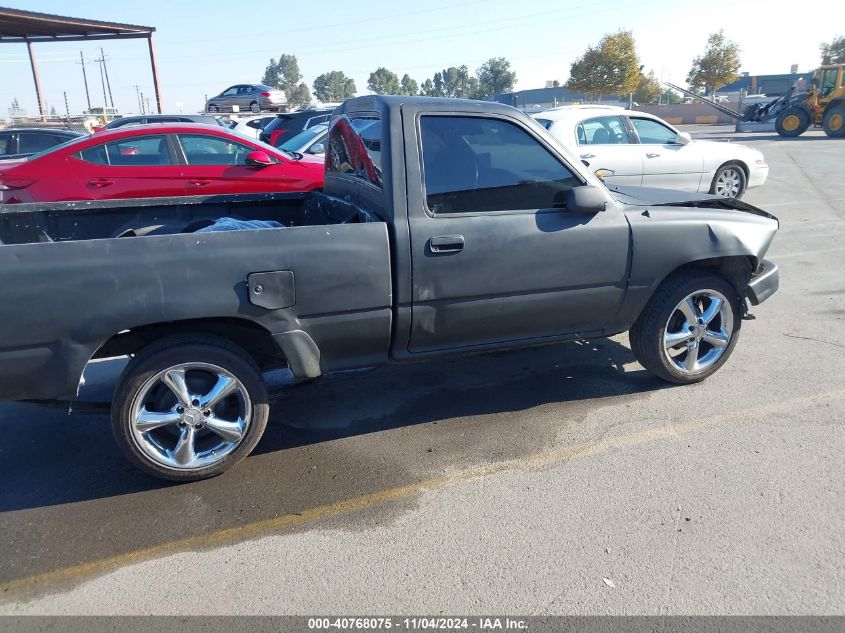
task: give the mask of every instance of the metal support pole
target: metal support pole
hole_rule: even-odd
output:
[[[157,107],[157,111],[160,115],[162,112],[162,103],[155,51],[151,32],[147,37],[150,57],[154,88]]]
[[[80,62],[82,69],[86,98],[88,109],[89,112],[92,106],[91,105],[87,76],[85,68],[86,61],[85,61],[82,50],[80,53]]]
[[[32,45],[32,42],[27,41],[27,46],[36,93],[40,115],[43,120],[46,114],[46,110],[41,89],[37,68]]]
[[[108,75],[106,63],[107,59],[105,57],[104,52],[101,46],[101,52],[102,66],[104,71],[106,83],[108,89],[108,93],[110,105],[112,109],[114,109],[114,105],[110,83]]]

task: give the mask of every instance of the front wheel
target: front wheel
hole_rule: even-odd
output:
[[[115,390],[112,411],[112,427],[117,443],[129,459],[141,470],[153,476],[176,481],[194,481],[218,475],[247,456],[257,444],[265,430],[269,409],[267,393],[260,370],[242,349],[222,339],[199,337],[173,337],[140,352],[127,366]]]
[[[219,107],[215,105],[209,105],[207,108],[207,112],[212,113],[218,113],[219,111]]]
[[[250,105],[250,111],[253,113],[260,113],[261,109],[260,106],[257,102],[252,102]]]
[[[802,108],[796,107],[790,107],[779,114],[775,122],[775,127],[778,134],[784,137],[795,137],[799,136],[808,129],[811,123],[810,117],[807,111]]]
[[[711,184],[710,193],[726,198],[737,199],[741,198],[744,193],[747,186],[747,178],[744,169],[739,165],[735,163],[730,163],[720,167],[715,174]]]
[[[632,351],[642,366],[653,374],[666,381],[678,384],[688,384],[701,381],[717,371],[728,359],[737,341],[741,323],[739,298],[733,286],[723,279],[713,274],[692,272],[692,276],[677,276],[666,281],[660,286],[629,333]]]

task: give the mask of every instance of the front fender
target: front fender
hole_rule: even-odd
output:
[[[748,272],[754,271],[762,260],[772,241],[778,228],[778,221],[767,214],[750,213],[724,208],[703,208],[652,206],[627,212],[632,234],[632,256],[628,290],[612,330],[622,331],[630,328],[657,288],[670,274],[682,267],[699,262],[741,257],[749,260]]]

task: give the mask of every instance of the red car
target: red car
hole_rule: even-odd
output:
[[[38,202],[291,191],[308,191],[322,188],[324,179],[324,157],[287,153],[259,142],[232,134],[219,127],[197,124],[159,124],[106,131],[74,140],[21,160],[0,161],[0,203]]]

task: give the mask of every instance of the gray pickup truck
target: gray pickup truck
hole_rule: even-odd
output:
[[[262,372],[287,366],[299,382],[328,372],[454,354],[612,335],[629,330],[632,350],[646,370],[679,385],[701,381],[725,363],[737,341],[743,316],[778,289],[778,267],[763,258],[779,226],[776,218],[744,202],[688,193],[605,186],[586,166],[562,149],[538,124],[513,108],[488,102],[398,97],[366,97],[349,100],[334,113],[326,146],[326,179],[323,193],[13,205],[0,209],[0,399],[64,400],[76,397],[87,364],[94,359],[131,357],[112,395],[112,425],[118,445],[139,468],[158,477],[186,481],[217,475],[249,454],[264,433],[270,407]],[[225,218],[276,221],[280,227],[225,231]]]

